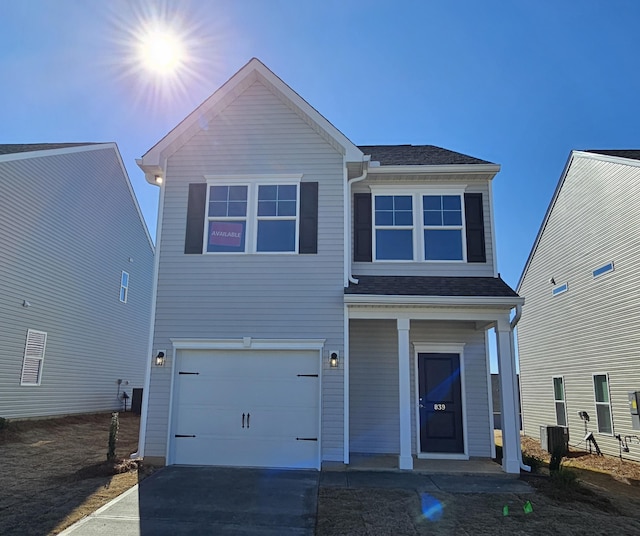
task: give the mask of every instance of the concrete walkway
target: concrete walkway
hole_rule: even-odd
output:
[[[60,536],[149,536],[209,534],[224,535],[313,535],[316,523],[318,487],[347,488],[379,488],[413,490],[421,492],[478,493],[525,493],[533,491],[525,482],[505,475],[427,474],[392,471],[309,471],[244,469],[211,467],[185,467],[169,466],[157,472],[89,516],[64,531]]]

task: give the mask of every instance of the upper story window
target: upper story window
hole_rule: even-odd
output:
[[[593,278],[596,278],[605,274],[613,271],[614,269],[614,265],[613,261],[599,267],[592,271]]]
[[[257,181],[246,184],[209,185],[207,195],[207,231],[205,237],[205,251],[211,253],[296,253],[298,249],[299,193],[298,183],[285,182],[273,183],[263,183]]]
[[[377,261],[465,261],[465,220],[463,212],[463,194],[453,193],[434,194],[390,192],[373,190],[373,259]]]
[[[121,302],[126,303],[128,297],[129,275],[126,271],[122,271],[121,276],[121,281],[119,298]]]
[[[552,296],[556,296],[564,293],[568,291],[568,283],[563,283],[552,288]]]

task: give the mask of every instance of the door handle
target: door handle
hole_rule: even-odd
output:
[[[250,426],[250,413],[247,413],[247,430]]]
[[[245,426],[245,415],[243,412],[242,417],[242,428],[246,427]]]

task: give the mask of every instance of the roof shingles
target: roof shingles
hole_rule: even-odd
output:
[[[436,146],[430,145],[365,145],[358,148],[365,153],[371,156],[371,160],[379,162],[383,166],[406,165],[445,165],[468,164],[493,164],[489,162]]]
[[[82,146],[91,145],[95,142],[86,142],[84,143],[47,143],[25,144],[0,144],[0,155],[13,154],[46,150],[50,150]]]
[[[382,295],[405,296],[438,296],[461,297],[518,297],[517,293],[512,289],[499,277],[448,277],[426,276],[353,276],[360,281],[356,284],[351,283],[345,290],[345,294],[354,295]]]

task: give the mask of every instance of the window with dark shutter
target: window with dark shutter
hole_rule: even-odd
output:
[[[317,254],[318,216],[318,182],[302,182],[300,185],[300,216],[299,239],[299,254]]]
[[[372,219],[371,194],[367,193],[356,193],[354,196],[354,261],[359,262],[372,262]]]
[[[464,193],[465,207],[465,222],[466,232],[467,262],[474,263],[482,263],[486,262],[483,204],[483,198],[482,193]]]
[[[185,254],[201,254],[203,241],[204,231],[205,210],[207,186],[205,183],[195,183],[189,185],[186,228],[185,245]]]

